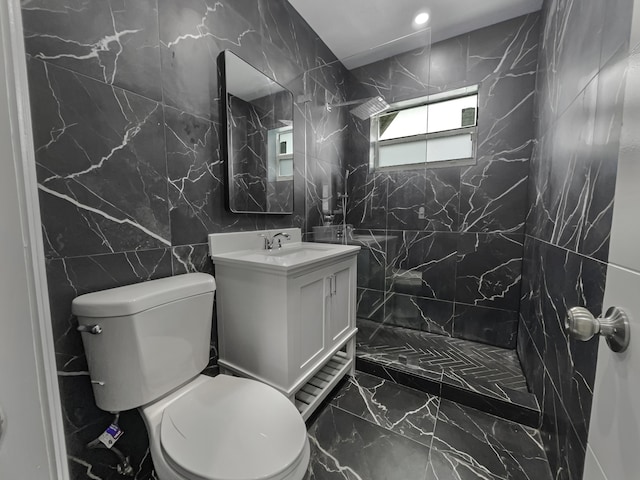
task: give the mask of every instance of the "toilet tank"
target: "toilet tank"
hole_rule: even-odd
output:
[[[191,273],[125,286],[79,296],[73,300],[72,311],[78,318],[80,328],[99,326],[100,333],[81,332],[97,407],[107,411],[115,412],[139,407],[155,400],[198,375],[208,365],[215,286],[215,281],[212,276],[200,273]]]

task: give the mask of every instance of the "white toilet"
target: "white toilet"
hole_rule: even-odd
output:
[[[222,375],[213,378],[199,374],[208,365],[215,282],[211,275],[193,273],[83,295],[74,299],[72,309],[78,318],[88,362],[96,403],[103,410],[113,412],[139,408],[147,427],[152,457],[159,480],[302,480],[307,469],[310,450],[303,419],[293,404],[276,389],[256,381]]]

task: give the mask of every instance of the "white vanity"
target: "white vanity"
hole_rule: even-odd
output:
[[[264,382],[276,388],[293,401],[306,419],[344,375],[353,372],[355,359],[356,261],[359,246],[301,242],[301,229],[270,230],[209,235],[210,254],[216,267],[219,361],[222,370]],[[274,234],[285,233],[272,241],[272,249],[265,249]]]

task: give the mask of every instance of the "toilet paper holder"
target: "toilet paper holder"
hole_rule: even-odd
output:
[[[623,352],[628,348],[630,341],[630,323],[628,314],[622,309],[618,307],[610,307],[607,311],[605,316],[597,318],[587,309],[583,307],[573,307],[567,312],[567,316],[565,322],[565,329],[571,337],[581,341],[588,341],[596,335],[604,336],[608,345],[612,351],[619,353]]]

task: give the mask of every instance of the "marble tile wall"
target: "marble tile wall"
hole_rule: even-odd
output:
[[[369,276],[360,276],[360,295],[384,304],[383,309],[370,309],[371,302],[361,301],[361,316],[408,327],[515,349],[516,341],[527,200],[527,182],[535,135],[533,117],[539,34],[539,15],[535,13],[485,28],[352,71],[361,95],[383,95],[390,103],[479,83],[479,110],[477,162],[474,166],[402,170],[390,172],[369,170],[369,123],[350,119],[350,129],[353,133],[347,162],[350,201],[348,219],[361,233],[370,235],[374,246],[369,253]],[[424,219],[419,218],[419,208],[424,208]]]
[[[265,228],[302,227],[317,225],[321,211],[319,189],[323,183],[340,184],[346,137],[344,113],[326,111],[325,103],[345,98],[345,71],[315,33],[284,0],[136,0],[22,0],[40,198],[59,377],[72,478],[120,479],[115,469],[116,457],[110,451],[88,450],[84,446],[106,428],[113,417],[95,408],[81,341],[70,309],[72,298],[83,293],[191,271],[213,272],[206,245],[207,233]],[[282,195],[295,197],[294,215],[234,215],[224,208],[225,165],[221,150],[221,127],[218,92],[218,55],[227,48],[293,91],[295,106],[295,190]],[[126,435],[116,445],[131,458],[137,479],[154,478],[144,426],[134,410],[119,418]],[[216,360],[216,338],[212,338],[212,370]]]
[[[542,434],[554,479],[579,480],[582,476],[589,423],[598,344],[596,339],[586,343],[569,340],[564,330],[564,315],[572,306],[585,306],[597,315],[602,311],[616,178],[632,0],[620,0],[606,4],[597,0],[570,1],[550,0],[544,2],[536,94],[536,143],[531,162],[529,189],[530,208],[526,227],[522,293],[517,348],[530,387],[536,395],[543,411]]]

